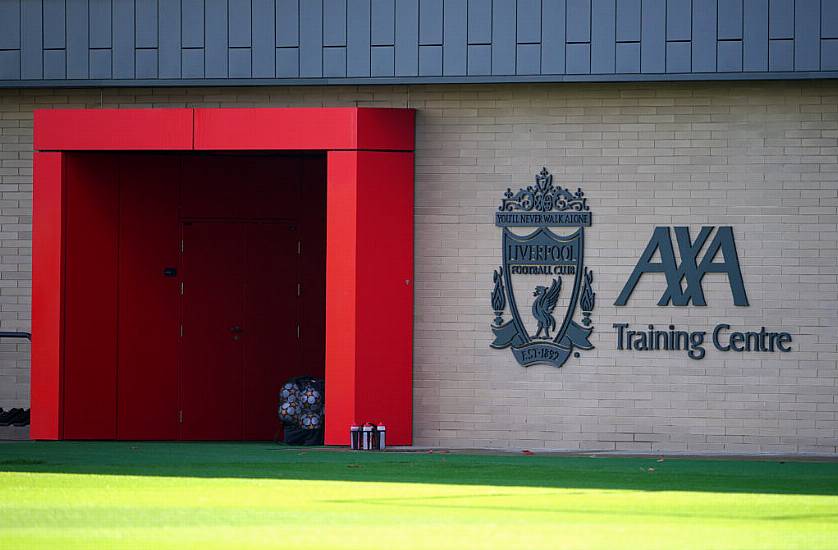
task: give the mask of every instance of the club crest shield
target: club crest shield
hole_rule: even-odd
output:
[[[595,304],[595,294],[592,289],[593,273],[584,266],[584,230],[591,225],[591,213],[582,189],[573,192],[553,184],[553,177],[544,167],[535,177],[535,183],[514,193],[508,189],[495,216],[495,225],[502,228],[502,265],[494,273],[494,288],[490,297],[495,317],[491,327],[495,337],[490,346],[496,349],[510,348],[519,365],[547,364],[560,368],[571,355],[579,356],[578,350],[594,349],[588,338],[593,330],[590,316]],[[576,322],[577,309],[581,310],[581,325]],[[511,318],[504,319],[507,309]]]

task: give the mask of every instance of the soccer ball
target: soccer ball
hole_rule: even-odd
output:
[[[321,422],[321,418],[318,413],[310,412],[304,412],[300,417],[300,425],[303,429],[308,430],[314,430],[320,427]]]
[[[300,401],[303,408],[310,411],[319,411],[322,407],[322,401],[323,403],[322,394],[316,388],[310,385],[306,385],[301,392],[299,396]]]
[[[298,403],[286,401],[280,404],[278,413],[281,421],[286,424],[294,424],[298,422],[300,413],[301,411]]]
[[[300,390],[296,383],[290,382],[286,382],[282,387],[280,393],[280,400],[284,402],[294,402],[298,401],[300,392]]]

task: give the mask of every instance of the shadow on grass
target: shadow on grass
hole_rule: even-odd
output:
[[[426,483],[584,489],[824,495],[838,495],[838,462],[806,462],[669,459],[662,461],[653,458],[534,456],[406,452],[368,453],[318,448],[292,448],[263,443],[64,442],[12,442],[0,444],[0,472],[12,472],[256,479]]]

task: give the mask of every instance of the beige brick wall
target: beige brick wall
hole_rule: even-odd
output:
[[[3,329],[28,328],[30,295],[31,129],[33,108],[218,106],[409,106],[417,108],[415,380],[415,444],[432,446],[594,450],[720,452],[838,453],[838,82],[816,82],[368,87],[31,90],[0,90],[0,321]],[[526,185],[543,165],[552,170],[559,185],[584,188],[595,216],[586,236],[587,264],[596,271],[595,349],[557,369],[547,366],[519,367],[508,350],[490,350],[492,271],[500,262],[500,233],[491,220],[504,190]],[[704,278],[708,307],[657,307],[664,285],[662,276],[645,276],[625,308],[612,305],[656,225],[690,225],[694,235],[701,225],[733,225],[751,307],[734,307],[725,277],[711,274]],[[782,329],[793,333],[793,353],[721,353],[706,342],[707,357],[697,362],[682,352],[616,352],[613,322],[708,331],[721,320],[742,329]],[[0,346],[0,406],[20,406],[28,403],[28,345],[2,342]]]

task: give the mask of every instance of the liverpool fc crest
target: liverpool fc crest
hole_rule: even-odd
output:
[[[544,168],[535,176],[535,185],[524,188],[515,193],[508,189],[495,216],[495,225],[502,228],[502,265],[494,273],[494,288],[490,299],[495,317],[491,328],[495,337],[490,346],[497,349],[510,347],[517,361],[524,367],[540,363],[561,367],[571,355],[580,356],[576,349],[587,350],[594,349],[588,338],[593,330],[590,316],[595,304],[595,294],[592,289],[593,272],[584,267],[584,228],[591,226],[591,213],[582,189],[573,192],[553,184],[553,176]],[[578,305],[582,312],[581,325],[574,319]],[[511,320],[503,320],[508,306]]]

